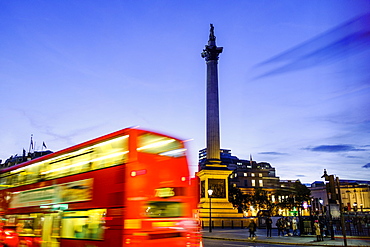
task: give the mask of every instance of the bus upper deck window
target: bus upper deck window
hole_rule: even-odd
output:
[[[186,150],[181,142],[178,140],[171,138],[150,133],[147,133],[142,135],[138,136],[138,146],[137,150],[141,152],[156,154],[163,155],[163,156],[180,157],[185,155]]]

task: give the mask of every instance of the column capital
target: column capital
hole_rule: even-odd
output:
[[[221,54],[223,50],[223,47],[217,47],[216,42],[216,38],[214,34],[214,29],[213,24],[210,24],[210,33],[209,38],[208,45],[205,46],[205,48],[201,54],[202,58],[205,58],[206,61],[214,60],[218,60],[220,52]]]

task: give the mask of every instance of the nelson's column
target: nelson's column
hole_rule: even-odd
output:
[[[210,24],[210,31],[208,43],[201,54],[206,61],[207,67],[206,118],[206,163],[197,174],[200,180],[201,189],[200,210],[200,216],[205,223],[209,225],[209,221],[206,220],[209,218],[210,207],[212,214],[212,220],[216,226],[221,224],[221,222],[235,217],[239,218],[243,216],[236,211],[228,200],[228,176],[233,172],[226,168],[228,166],[221,164],[220,153],[220,135],[219,112],[218,79],[218,64],[219,54],[223,52],[223,47],[217,47],[216,42],[216,38],[214,34],[214,28],[212,24]],[[207,190],[212,190],[213,192],[210,197]]]

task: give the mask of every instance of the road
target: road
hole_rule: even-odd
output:
[[[276,246],[276,247],[280,246],[282,247],[287,245],[278,245],[262,243],[254,243],[239,241],[218,240],[208,239],[203,239],[203,243],[204,247],[247,247],[257,246],[261,247],[266,246]],[[299,246],[297,245],[288,245],[291,246]]]

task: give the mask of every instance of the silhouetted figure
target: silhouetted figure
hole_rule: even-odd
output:
[[[253,241],[256,237],[256,234],[255,234],[257,226],[255,222],[253,221],[255,220],[251,220],[251,221],[248,227],[249,228],[249,232],[250,234],[248,239],[251,239],[251,237]]]
[[[283,218],[279,218],[276,223],[276,225],[278,229],[278,236],[284,236],[284,225]]]
[[[267,237],[268,238],[270,237],[271,239],[272,227],[272,219],[269,217],[267,217],[266,221]]]
[[[317,237],[317,241],[321,241],[321,234],[320,225],[318,221],[319,220],[315,220],[314,226],[316,237]]]

